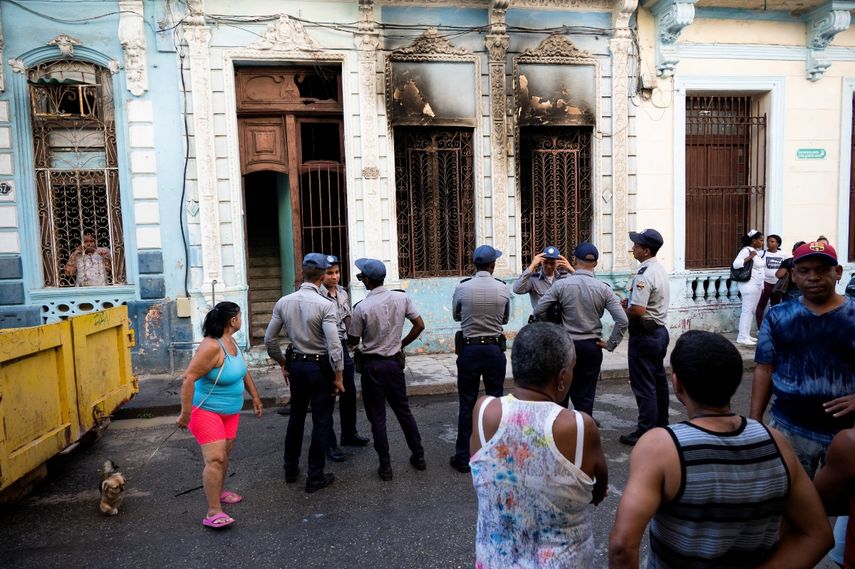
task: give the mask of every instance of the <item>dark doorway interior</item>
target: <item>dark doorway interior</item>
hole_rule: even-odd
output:
[[[287,175],[265,171],[248,174],[244,177],[245,210],[250,313],[248,334],[253,345],[261,343],[275,303],[281,295],[293,291],[293,247],[289,234],[280,239],[283,225],[286,233],[291,222],[289,212],[280,207],[283,200],[282,192],[284,188],[286,207],[291,203],[287,199]]]

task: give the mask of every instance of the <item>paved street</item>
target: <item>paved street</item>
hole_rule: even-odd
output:
[[[473,566],[476,507],[470,476],[459,474],[446,465],[454,444],[457,403],[453,396],[413,398],[416,413],[425,443],[429,470],[417,473],[407,463],[408,452],[396,423],[390,430],[395,478],[391,483],[381,482],[376,475],[376,456],[372,448],[348,449],[349,461],[329,467],[338,477],[333,487],[309,496],[303,492],[304,476],[296,486],[283,483],[281,460],[286,419],[269,410],[260,420],[245,414],[235,449],[228,487],[244,495],[244,502],[227,509],[238,521],[233,527],[217,532],[200,526],[205,508],[201,490],[191,490],[201,483],[201,457],[195,441],[185,431],[174,434],[147,463],[152,452],[173,430],[172,418],[115,421],[100,440],[52,463],[52,476],[25,503],[0,510],[0,558],[5,569],[68,567],[114,568],[119,567],[256,567],[295,568],[299,567],[450,568]],[[619,434],[634,427],[635,404],[626,381],[601,382],[596,410],[609,462],[611,494],[595,511],[596,567],[607,567],[606,545],[615,510],[627,476],[629,449],[617,442]],[[117,461],[128,478],[126,497],[117,518],[103,518],[98,509],[98,470],[103,459]],[[751,378],[747,374],[735,408],[746,413]],[[682,408],[674,399],[671,420],[683,420]],[[370,432],[364,414],[360,414],[360,429]]]

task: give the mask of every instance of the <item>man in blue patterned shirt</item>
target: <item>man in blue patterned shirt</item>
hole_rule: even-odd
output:
[[[751,418],[761,421],[773,393],[775,397],[771,408],[772,426],[784,433],[793,446],[803,466],[812,477],[824,457],[826,449],[837,432],[853,426],[855,415],[855,300],[836,293],[835,286],[842,276],[843,269],[838,263],[835,249],[827,243],[818,241],[802,245],[794,252],[792,278],[802,293],[801,301],[780,304],[770,310],[761,327],[755,358],[756,363],[751,400]]]

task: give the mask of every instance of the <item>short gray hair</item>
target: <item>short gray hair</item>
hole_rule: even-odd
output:
[[[564,368],[570,368],[576,356],[574,344],[570,339],[568,334],[561,326],[547,322],[536,322],[522,327],[514,340],[511,358],[514,382],[522,386],[530,385],[537,387],[544,386]]]

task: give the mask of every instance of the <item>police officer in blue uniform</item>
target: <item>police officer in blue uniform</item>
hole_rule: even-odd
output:
[[[361,361],[361,377],[362,393],[365,410],[372,428],[375,449],[379,459],[378,475],[382,481],[392,481],[393,475],[386,426],[386,402],[388,402],[400,425],[411,453],[410,464],[416,469],[422,471],[426,469],[423,446],[415,417],[411,411],[406,393],[403,349],[417,338],[425,326],[412,301],[403,291],[389,290],[383,286],[386,274],[385,265],[378,259],[362,258],[355,262],[360,271],[357,277],[366,287],[368,295],[354,307],[348,335],[348,344],[356,348],[362,340]],[[401,337],[405,318],[411,322],[412,327],[406,336]]]
[[[542,253],[535,255],[530,264],[514,283],[512,289],[515,294],[529,294],[532,310],[537,306],[538,302],[554,283],[573,273],[574,269],[567,259],[561,255],[560,250],[552,245],[547,245]],[[529,322],[538,319],[533,314]]]
[[[325,457],[332,428],[332,414],[335,395],[344,391],[343,378],[343,354],[337,328],[338,317],[335,305],[322,296],[319,289],[325,272],[331,265],[332,258],[318,253],[308,253],[302,261],[303,282],[297,291],[279,299],[275,306],[264,339],[268,355],[280,364],[285,381],[290,385],[292,407],[285,438],[284,466],[286,483],[297,482],[307,410],[310,404],[312,409],[312,431],[305,492],[311,493],[331,485],[335,479],[333,473],[324,473]],[[287,358],[283,355],[277,337],[284,326],[291,341],[291,353]]]
[[[510,295],[507,285],[502,281],[492,277],[496,261],[503,253],[489,245],[482,245],[475,249],[472,257],[477,274],[460,282],[455,289],[452,302],[453,319],[461,322],[461,330],[454,341],[457,355],[459,407],[458,430],[455,453],[450,459],[450,465],[461,473],[469,473],[469,444],[472,428],[472,415],[482,376],[487,395],[502,397],[506,372],[507,361],[504,351],[503,325],[509,321]]]
[[[632,282],[629,298],[623,301],[625,311],[629,321],[628,363],[631,387],[635,396],[639,411],[637,430],[618,438],[622,444],[634,445],[645,432],[653,428],[668,425],[669,388],[664,366],[664,360],[669,342],[669,336],[666,326],[667,313],[669,302],[669,281],[667,272],[655,257],[664,241],[660,233],[654,229],[645,229],[640,232],[630,232],[629,236],[633,243],[632,254],[641,264]]]
[[[347,347],[347,332],[351,319],[351,309],[347,290],[339,284],[341,276],[341,260],[336,256],[331,254],[328,258],[331,265],[326,271],[320,290],[322,295],[332,301],[336,306],[338,317],[338,333],[342,344],[344,363],[344,384],[345,390],[339,397],[339,409],[341,432],[341,445],[346,446],[364,447],[370,442],[369,438],[360,435],[357,430],[357,413],[354,364]],[[334,429],[331,429],[327,458],[335,462],[343,462],[347,457],[338,446]]]

